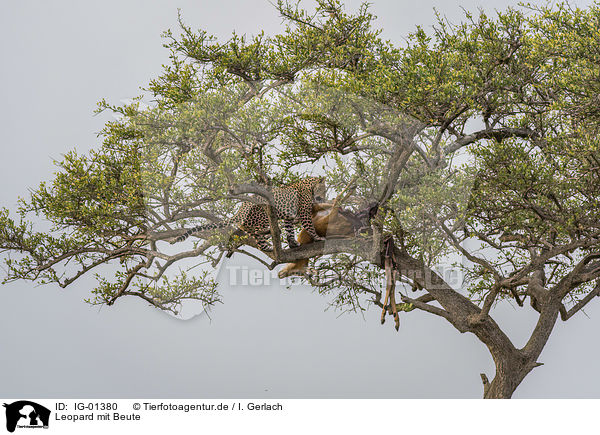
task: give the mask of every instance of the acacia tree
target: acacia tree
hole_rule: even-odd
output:
[[[459,331],[473,333],[489,350],[497,370],[491,383],[483,374],[484,398],[509,398],[526,375],[541,363],[537,361],[558,318],[567,321],[600,294],[600,152],[598,144],[600,73],[600,5],[581,10],[565,5],[552,8],[521,7],[491,16],[466,14],[463,24],[452,24],[441,18],[431,34],[418,27],[401,48],[381,39],[366,5],[349,14],[337,0],[320,0],[313,14],[280,0],[276,8],[287,24],[279,35],[247,37],[234,34],[225,43],[182,23],[180,34],[164,33],[172,61],[147,89],[151,105],[142,104],[143,96],[122,107],[101,102],[99,110],[112,110],[120,117],[104,126],[102,147],[85,155],[66,153],[54,180],[40,185],[19,207],[17,220],[4,208],[0,216],[0,245],[7,254],[7,280],[24,279],[66,286],[102,265],[118,260],[121,269],[112,278],[100,275],[90,303],[111,305],[122,296],[138,296],[158,308],[176,312],[183,300],[199,300],[208,306],[220,301],[210,270],[232,252],[250,256],[269,267],[313,256],[317,275],[303,277],[313,286],[336,295],[334,304],[358,310],[368,301],[389,313],[426,313],[442,317]],[[198,222],[215,222],[232,215],[241,200],[252,200],[252,194],[269,197],[262,185],[279,185],[314,172],[325,174],[333,192],[353,186],[345,206],[352,208],[374,200],[380,205],[370,233],[284,250],[273,210],[269,208],[274,252],[258,253],[252,238],[205,234],[190,243],[169,244]],[[517,348],[489,314],[492,307],[506,299],[530,304],[539,316],[526,346]],[[460,259],[465,279],[459,283],[449,283],[436,267]],[[29,214],[36,213],[52,224],[50,232],[35,231]],[[205,265],[203,270],[171,272],[189,259]],[[386,275],[388,297],[379,282]]]

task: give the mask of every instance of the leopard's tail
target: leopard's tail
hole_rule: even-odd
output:
[[[193,234],[204,231],[219,229],[225,228],[232,225],[232,222],[226,220],[226,221],[196,226],[188,230],[183,234],[175,239],[173,243],[175,243],[183,241]]]

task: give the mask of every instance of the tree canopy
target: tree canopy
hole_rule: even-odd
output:
[[[488,348],[496,364],[496,376],[490,384],[484,375],[485,397],[510,397],[523,378],[535,367],[557,319],[567,320],[600,293],[600,148],[597,140],[600,123],[600,4],[583,10],[564,4],[553,7],[527,5],[490,15],[466,13],[463,23],[451,23],[440,16],[432,32],[418,27],[399,45],[383,40],[367,5],[349,13],[338,0],[318,0],[314,12],[282,0],[275,7],[286,23],[279,35],[233,35],[223,42],[180,21],[180,32],[163,34],[171,61],[133,103],[117,106],[102,100],[98,110],[113,111],[118,117],[104,126],[100,148],[87,154],[65,153],[54,179],[35,188],[28,199],[22,199],[15,218],[6,208],[0,212],[0,245],[7,255],[8,280],[23,279],[66,286],[104,264],[118,262],[120,269],[114,276],[100,275],[90,303],[111,305],[122,296],[138,296],[158,308],[176,312],[183,300],[198,300],[209,306],[220,300],[211,269],[233,251],[259,260],[268,268],[312,256],[318,275],[304,278],[322,291],[333,293],[338,306],[362,311],[368,302],[389,310],[381,283],[384,268],[393,266],[392,280],[401,285],[400,300],[393,308],[411,315],[422,311],[444,318],[458,330],[475,334]],[[374,200],[380,206],[369,235],[319,242],[296,249],[284,249],[273,226],[274,252],[258,253],[252,240],[240,238],[232,245],[224,235],[209,235],[189,243],[170,244],[194,224],[226,220],[248,196],[235,189],[240,186],[281,185],[312,174],[324,175],[332,194],[352,187],[344,205],[355,210]],[[526,346],[518,350],[489,314],[492,306],[506,298],[522,306],[527,301],[540,315]],[[439,267],[453,263],[465,276],[459,284],[447,280]],[[52,224],[49,231],[39,231],[31,224],[31,213]],[[190,258],[205,268],[185,270]]]

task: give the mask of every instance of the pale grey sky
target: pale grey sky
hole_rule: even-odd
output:
[[[417,311],[402,317],[399,334],[390,323],[379,325],[379,309],[370,309],[363,316],[326,310],[328,301],[305,287],[221,287],[224,303],[211,312],[212,322],[205,317],[179,321],[146,305],[142,300],[122,298],[114,307],[99,309],[83,303],[95,282],[87,277],[67,289],[21,282],[0,286],[0,397],[97,397],[101,398],[146,397],[199,398],[234,397],[481,398],[480,371],[493,375],[493,364],[486,350],[473,336],[460,334],[444,321]],[[97,101],[103,98],[115,102],[135,96],[168,59],[159,34],[164,30],[176,27],[177,8],[181,8],[187,24],[226,38],[234,28],[239,33],[276,32],[282,22],[268,1],[109,1],[99,2],[38,1],[4,2],[0,19],[2,64],[0,82],[3,170],[1,174],[0,205],[14,208],[17,197],[53,175],[52,160],[74,147],[83,152],[99,144],[95,135],[109,116],[91,116]],[[566,323],[559,322],[540,360],[546,364],[534,370],[518,389],[514,397],[599,397],[600,379],[597,370],[600,305],[598,301]],[[518,3],[510,1],[433,1],[407,2],[372,0],[372,7],[386,38],[399,42],[417,23],[427,27],[434,22],[433,8],[457,22],[463,14],[460,6],[472,11],[482,4],[488,10]],[[507,303],[494,311],[494,317],[520,346],[534,324],[531,312],[515,310]],[[230,265],[247,265],[249,260],[237,258]],[[360,2],[348,1],[349,8]]]

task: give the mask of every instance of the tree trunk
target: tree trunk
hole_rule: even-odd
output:
[[[557,293],[552,294],[544,288],[539,289],[536,309],[540,314],[535,327],[526,345],[521,349],[517,349],[509,338],[489,314],[484,312],[468,298],[456,291],[442,278],[420,260],[413,258],[404,250],[398,249],[392,242],[394,263],[400,275],[408,277],[428,292],[430,297],[439,304],[441,308],[418,299],[402,298],[411,303],[417,308],[443,317],[462,333],[469,332],[474,334],[488,349],[495,363],[496,371],[494,378],[490,383],[484,374],[481,375],[484,385],[484,398],[511,398],[516,389],[527,375],[536,367],[541,365],[537,360],[549,338],[556,322],[561,304],[561,295]]]
[[[510,399],[516,389],[526,376],[535,366],[531,364],[525,364],[521,361],[507,361],[496,363],[496,373],[491,383],[487,383],[487,379],[483,374],[484,384],[484,393],[483,398],[488,399]]]
[[[484,398],[497,399],[503,398],[507,399],[511,398],[513,393],[527,375],[535,368],[542,365],[537,360],[549,338],[558,316],[558,311],[557,304],[552,304],[546,301],[544,308],[541,313],[535,328],[528,342],[524,348],[519,350],[499,347],[488,347],[494,358],[496,368],[496,372],[494,378],[491,383],[487,383],[487,378],[482,373],[482,378],[484,382]]]

